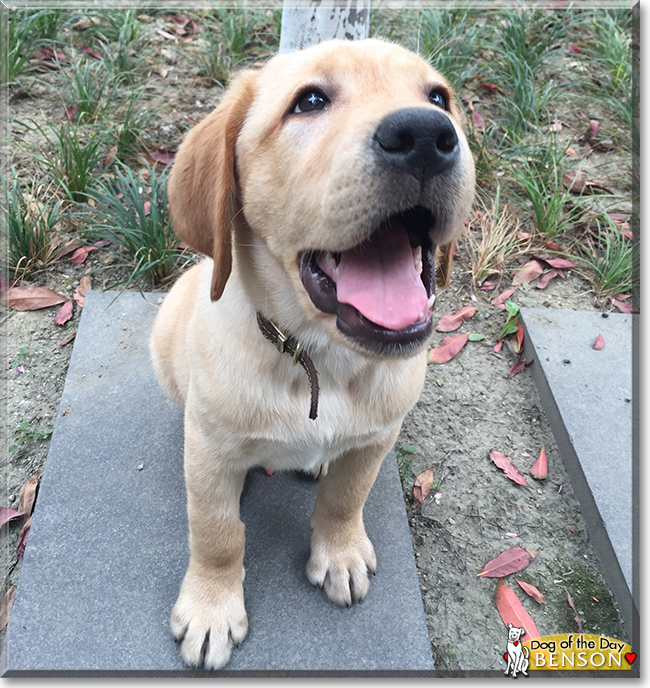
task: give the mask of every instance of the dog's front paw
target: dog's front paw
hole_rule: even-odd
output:
[[[312,536],[311,556],[307,564],[306,571],[309,581],[314,585],[324,588],[329,598],[337,604],[348,606],[354,601],[361,601],[369,590],[369,574],[376,571],[376,556],[372,545],[362,526],[351,531],[344,530],[332,535],[332,528],[329,536],[315,529]]]
[[[233,585],[223,585],[217,580],[188,572],[183,582],[178,599],[172,610],[170,627],[175,638],[179,644],[182,658],[187,665],[198,668],[215,669],[221,668],[228,662],[233,647],[238,647],[247,634],[248,624],[241,583]]]

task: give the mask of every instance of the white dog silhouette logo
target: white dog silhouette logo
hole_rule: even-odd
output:
[[[529,653],[528,648],[523,646],[520,639],[525,633],[525,629],[515,627],[510,623],[508,623],[508,633],[507,652],[503,655],[507,662],[507,666],[505,672],[505,676],[510,672],[514,679],[520,671],[524,676],[528,676],[527,671],[529,664]]]

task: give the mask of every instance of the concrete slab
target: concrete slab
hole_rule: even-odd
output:
[[[592,541],[601,559],[604,570],[630,631],[638,606],[638,594],[634,587],[638,584],[638,548],[634,549],[634,530],[638,520],[638,502],[634,501],[633,430],[634,386],[633,375],[633,320],[636,316],[620,314],[523,308],[521,312],[528,343],[523,355],[529,360],[535,357],[536,363],[528,369],[535,380],[574,488],[582,508]],[[594,350],[593,345],[600,333],[605,341],[604,349]]]
[[[249,635],[224,672],[197,672],[184,669],[167,624],[187,563],[187,526],[182,461],[182,411],[165,398],[155,381],[148,359],[148,340],[159,294],[124,293],[112,303],[117,293],[88,292],[45,467],[8,630],[6,676],[175,675],[431,675],[434,669],[403,498],[394,453],[385,462],[365,508],[365,523],[378,555],[378,570],[365,603],[346,609],[337,607],[307,581],[304,570],[309,553],[310,533],[309,520],[317,484],[294,474],[267,475],[262,470],[250,473],[241,501],[247,536],[245,592],[250,625]]]

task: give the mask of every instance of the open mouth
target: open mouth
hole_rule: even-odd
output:
[[[323,312],[337,315],[337,327],[343,334],[369,350],[385,354],[402,354],[420,347],[428,338],[432,330],[432,312],[435,301],[434,245],[429,236],[435,219],[429,210],[419,205],[404,212],[394,214],[379,226],[368,239],[347,251],[304,251],[298,255],[298,264],[302,282],[314,305]]]

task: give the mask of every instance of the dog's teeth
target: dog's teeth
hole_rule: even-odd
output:
[[[429,298],[427,302],[428,309],[431,310],[435,304],[436,296],[434,292]]]
[[[418,246],[413,249],[413,256],[414,266],[417,273],[419,274],[423,271],[422,252],[422,246]]]
[[[326,251],[323,255],[323,263],[330,269],[331,269],[334,274],[338,274],[338,263],[330,251]]]

